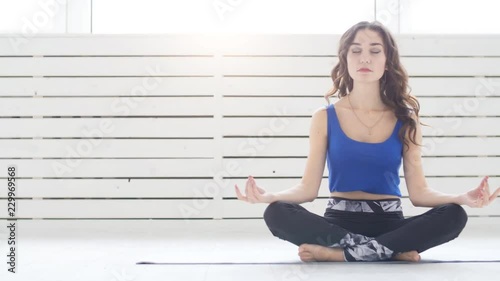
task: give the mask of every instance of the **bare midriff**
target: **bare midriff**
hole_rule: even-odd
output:
[[[354,191],[350,192],[331,192],[330,196],[335,197],[339,197],[356,200],[380,200],[387,199],[398,198],[400,197],[394,195],[378,194],[367,193],[362,191]]]

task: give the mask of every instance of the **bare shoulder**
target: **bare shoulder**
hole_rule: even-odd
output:
[[[327,115],[327,109],[325,106],[321,106],[314,111],[312,115],[311,126],[311,127],[321,131],[322,132],[326,135]]]
[[[327,110],[326,106],[320,106],[322,107],[318,107],[313,113],[312,116],[315,117],[326,117],[327,115]]]
[[[327,109],[326,111],[326,106],[323,106],[318,108],[313,112],[312,117],[312,121],[313,123],[324,122],[326,123],[326,121],[328,118]]]
[[[337,112],[337,115],[343,115],[352,111],[352,109],[348,102],[346,98],[341,98],[332,105],[335,107],[335,111]]]

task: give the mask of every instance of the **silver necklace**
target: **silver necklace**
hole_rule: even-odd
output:
[[[376,121],[374,125],[370,126],[368,126],[364,123],[361,120],[356,113],[352,105],[349,96],[350,96],[349,94],[347,95],[349,103],[353,112],[356,117],[360,122],[362,124],[366,127],[367,127],[369,132],[367,133],[370,135],[372,135],[372,131],[371,133],[372,128],[376,126],[380,121],[384,115],[385,113],[385,111],[384,110],[380,118]]]

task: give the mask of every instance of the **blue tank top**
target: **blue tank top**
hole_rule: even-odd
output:
[[[399,130],[403,123],[398,119],[391,135],[388,139],[383,142],[377,143],[369,143],[357,141],[350,138],[345,134],[341,128],[335,108],[332,104],[326,106],[328,119],[327,132],[328,136],[327,147],[327,161],[329,172],[329,186],[330,192],[336,191],[340,192],[361,191],[376,194],[382,194],[395,195],[401,197],[399,173],[402,161],[403,143],[399,140],[398,135]]]

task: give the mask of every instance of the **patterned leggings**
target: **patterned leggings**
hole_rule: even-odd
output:
[[[374,261],[387,260],[399,253],[415,250],[420,253],[428,249],[455,239],[461,233],[467,222],[467,214],[461,206],[456,204],[447,204],[436,207],[420,215],[404,219],[400,199],[368,200],[354,200],[337,197],[330,197],[323,217],[310,212],[298,204],[284,201],[277,201],[270,204],[264,212],[264,219],[272,234],[280,239],[288,241],[298,246],[304,243],[343,248],[345,261]]]

